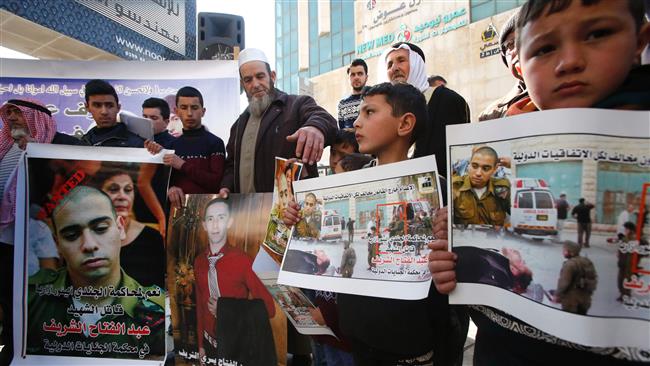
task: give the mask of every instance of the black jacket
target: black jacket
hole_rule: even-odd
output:
[[[295,158],[296,142],[287,142],[286,137],[294,133],[302,127],[311,126],[316,128],[323,133],[325,140],[325,146],[331,145],[336,135],[337,122],[326,110],[316,104],[313,98],[306,96],[289,95],[276,89],[276,96],[262,117],[257,138],[255,153],[255,171],[254,184],[256,192],[272,192],[274,187],[275,157],[290,158]],[[229,140],[226,148],[227,156],[224,175],[221,186],[226,187],[233,193],[239,193],[239,171],[241,144],[243,135],[250,115],[248,107],[231,127]],[[316,165],[305,165],[309,177],[317,177],[318,173]]]
[[[441,175],[446,176],[446,126],[454,124],[467,123],[470,121],[470,110],[464,98],[456,92],[441,85],[434,90],[427,107],[428,121],[425,132],[416,138],[414,158],[435,154],[438,170]]]
[[[83,136],[81,140],[81,145],[115,147],[131,147],[140,148],[144,147],[144,139],[128,130],[126,126],[122,123],[117,123],[116,125],[106,128],[102,128],[94,127]]]

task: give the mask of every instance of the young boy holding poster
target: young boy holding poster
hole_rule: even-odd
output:
[[[523,76],[531,98],[525,99],[512,106],[521,111],[540,109],[599,107],[603,108],[646,109],[650,107],[650,91],[648,87],[650,66],[639,66],[641,55],[650,38],[650,25],[644,21],[644,2],[632,0],[622,1],[549,0],[545,1],[529,1],[521,10],[516,32]],[[527,103],[531,109],[524,108]]]
[[[642,51],[648,42],[649,26],[643,22],[644,10],[643,2],[634,0],[623,1],[547,0],[543,1],[530,1],[522,7],[517,27],[518,43],[524,78],[532,100],[524,100],[512,106],[522,111],[527,110],[586,107],[650,110],[650,95],[647,66],[636,67]],[[646,364],[649,359],[647,350],[631,348],[595,348],[574,344],[545,333],[501,311],[485,306],[472,306],[472,318],[478,327],[474,353],[474,365],[553,365],[557,364],[626,365]],[[438,291],[449,295],[456,286],[456,254],[447,250],[448,210],[444,208],[437,213],[434,223],[434,235],[439,239],[430,243],[429,267]]]
[[[443,365],[460,364],[466,333],[466,329],[450,309],[447,297],[438,293],[432,285],[427,298],[419,300],[399,300],[338,293],[339,326],[351,344],[356,365]],[[368,166],[382,165],[406,160],[409,149],[425,127],[424,123],[427,119],[426,102],[424,96],[413,86],[401,83],[397,84],[383,83],[370,88],[363,93],[359,116],[354,125],[360,152],[377,156]],[[291,203],[292,210],[285,215],[285,223],[294,224],[299,220],[296,203]]]

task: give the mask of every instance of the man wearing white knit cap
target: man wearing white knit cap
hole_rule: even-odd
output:
[[[442,85],[435,87],[430,87],[427,78],[424,53],[418,46],[404,42],[400,42],[393,45],[384,52],[383,59],[385,66],[387,79],[392,82],[403,82],[408,83],[419,89],[426,97],[428,109],[428,121],[425,133],[416,138],[414,157],[418,157],[435,154],[437,164],[440,174],[444,176],[446,172],[446,148],[445,125],[464,123],[469,122],[470,114],[468,105],[462,96],[450,89]]]
[[[228,143],[226,165],[220,193],[225,196],[230,192],[242,193],[261,192],[273,192],[275,157],[298,158],[305,164],[308,178],[318,176],[316,164],[320,159],[324,147],[329,145],[335,137],[337,129],[336,120],[309,96],[289,95],[273,87],[277,75],[271,69],[264,52],[258,49],[246,48],[239,55],[239,69],[241,82],[249,101],[249,105],[232,126]]]

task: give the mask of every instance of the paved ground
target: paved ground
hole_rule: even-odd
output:
[[[486,230],[474,229],[460,230],[454,229],[453,236],[454,245],[469,245],[500,250],[505,247],[518,250],[526,263],[533,273],[533,283],[541,285],[544,290],[548,291],[556,288],[559,275],[564,261],[562,245],[563,240],[577,241],[576,231],[570,230],[563,231],[560,236],[542,240],[536,240],[509,233],[504,233],[496,235]],[[582,248],[581,255],[590,259],[594,264],[598,277],[597,288],[592,297],[592,305],[587,315],[604,316],[625,316],[650,319],[650,311],[629,308],[617,300],[619,293],[617,282],[618,269],[617,262],[618,244],[607,243],[607,238],[613,234],[593,233],[590,242],[590,248]],[[544,295],[541,302],[546,305],[560,309],[560,304],[550,302]],[[650,268],[650,258],[643,258],[639,264],[642,268]],[[640,299],[642,295],[634,295]]]

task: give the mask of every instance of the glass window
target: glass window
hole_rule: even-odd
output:
[[[290,48],[291,52],[294,52],[298,50],[298,33],[297,31],[295,32],[291,32],[290,37]]]
[[[291,67],[290,72],[293,74],[298,72],[299,65],[298,54],[297,52],[293,52],[290,57],[291,61]]]
[[[283,2],[279,1],[277,1],[276,4],[276,19],[277,19],[281,18],[282,12],[282,6]]]
[[[520,192],[518,196],[518,207],[521,208],[533,208],[532,193],[530,192]]]
[[[309,19],[309,26],[310,42],[314,42],[317,41],[318,35],[318,18],[317,1],[309,1],[308,5]]]
[[[288,54],[287,57],[284,58],[283,67],[285,73],[284,77],[288,76],[291,72],[291,59]]]
[[[292,94],[297,94],[298,92],[298,74],[293,74],[290,79],[291,83],[291,87],[290,89]]]
[[[297,32],[298,22],[298,15],[297,4],[296,2],[292,2],[289,7],[290,11],[290,18],[291,26],[290,28],[292,32]]]
[[[341,11],[342,6],[340,0],[331,0],[330,5],[331,5],[330,9],[331,33],[339,32],[342,26]]]
[[[283,78],[284,76],[283,62],[281,58],[277,58],[279,59],[276,59],[276,73],[278,78]]]
[[[355,29],[352,28],[348,29],[344,29],[343,33],[342,44],[342,52],[345,53],[354,52],[355,50],[355,43],[354,30]]]
[[[536,206],[536,208],[541,209],[552,209],[553,207],[553,201],[550,193],[546,192],[535,192]]]
[[[329,59],[328,58],[327,62],[321,62],[319,70],[319,74],[322,74],[331,71],[331,63]]]
[[[319,55],[318,42],[315,42],[310,44],[309,61],[310,67],[317,67],[319,62]]]
[[[351,54],[347,54],[343,56],[342,60],[342,64],[345,65],[349,65],[351,62],[352,61]]]
[[[471,14],[471,22],[475,22],[482,19],[486,18],[517,7],[523,4],[526,0],[470,0]]]
[[[354,29],[354,1],[342,1],[342,29]]]
[[[319,49],[320,61],[329,61],[331,57],[331,40],[329,36],[324,36],[319,38]]]
[[[333,224],[337,226],[339,226],[341,224],[340,219],[340,217],[336,216],[334,216],[333,219]]]
[[[497,14],[514,8],[520,5],[518,1],[516,0],[499,0],[501,1],[496,1],[495,6],[496,4],[496,12]]]
[[[339,54],[339,56],[333,57],[332,60],[332,69],[336,69],[343,66],[342,62],[342,58]]]
[[[282,52],[284,55],[288,55],[290,52],[290,40],[287,36],[286,38],[283,38],[283,43]]]
[[[342,47],[342,38],[341,33],[335,33],[337,34],[332,34],[331,38],[332,42],[332,56],[331,54],[332,59],[339,58],[343,52]]]
[[[290,14],[286,11],[288,11],[288,7],[285,7],[282,16],[283,28],[283,32],[287,33],[290,29]]]

